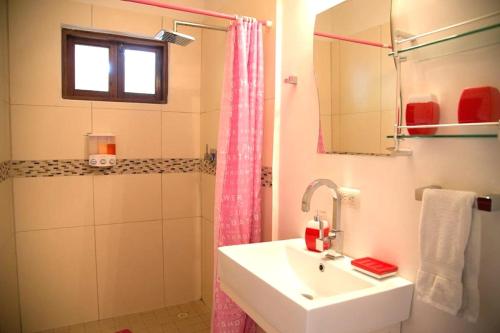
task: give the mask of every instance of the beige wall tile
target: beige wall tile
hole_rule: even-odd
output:
[[[321,128],[325,150],[327,152],[332,151],[332,115],[321,115],[320,118]]]
[[[270,167],[272,166],[273,147],[274,119],[274,103],[275,103],[274,99],[270,99],[265,101],[264,105],[263,134],[263,144],[262,165]]]
[[[19,309],[18,281],[16,257],[15,235],[11,235],[6,239],[3,234],[2,244],[0,244],[0,299],[0,331],[3,332],[14,333],[21,332],[21,321]],[[14,223],[11,221],[1,220],[2,224],[9,222]]]
[[[9,48],[8,43],[8,14],[7,1],[3,0],[0,3],[0,102],[9,102],[9,71],[8,52]]]
[[[393,139],[388,139],[386,136],[394,134],[395,112],[393,111],[381,111],[381,133],[380,131],[381,138],[381,142],[380,153],[384,153],[386,154],[390,152],[386,148],[395,146]]]
[[[380,106],[380,50],[377,48],[368,48],[365,46],[352,43],[343,43],[340,47],[340,67],[341,65],[340,78],[341,83],[340,92],[341,95],[340,106],[341,113],[362,112],[371,112],[379,110]],[[355,37],[368,40],[376,41],[380,41],[380,28],[376,27],[355,35]]]
[[[200,147],[200,151],[203,155],[206,148],[206,144],[210,145],[208,149],[217,147],[218,138],[219,120],[220,113],[218,112],[205,112],[201,114],[200,121],[200,136],[201,138],[200,143],[201,143]]]
[[[124,10],[116,8],[112,8],[103,6],[93,6],[92,17],[92,26],[95,28],[143,35],[148,36],[153,36],[162,28],[162,17],[158,15],[153,15],[142,13],[136,11]]]
[[[213,287],[214,250],[214,226],[212,221],[203,218],[201,222],[202,228],[202,281],[201,285],[202,291],[202,298],[205,303],[210,306],[212,305]]]
[[[262,241],[272,241],[272,187],[262,187],[261,192],[262,198],[261,196],[262,216]]]
[[[9,1],[10,53],[11,103],[16,104],[45,105],[87,105],[91,103],[85,101],[63,100],[61,96],[61,25],[66,24],[89,27],[91,23],[91,5],[74,1],[54,0],[41,0],[37,1],[23,0]],[[39,28],[35,30],[29,22],[33,22]]]
[[[17,233],[17,249],[21,308],[24,332],[32,332],[84,322],[96,320],[98,315],[97,304],[97,292],[95,264],[94,237],[94,227],[77,227],[51,230],[23,232]]]
[[[17,275],[16,252],[14,226],[14,219],[12,205],[12,181],[8,180],[0,183],[0,276],[0,313],[0,332],[11,332],[15,333],[20,332],[20,320],[18,290]]]
[[[14,178],[14,185],[16,230],[21,231],[67,227],[90,225],[94,223],[93,207],[92,176],[68,176],[66,177],[52,177],[18,178]]]
[[[91,128],[91,115],[90,108],[57,107],[39,106],[29,106],[11,105],[12,131],[12,159],[17,160],[56,159],[80,159],[85,158],[86,144],[86,134],[90,132]]]
[[[201,178],[200,173],[168,173],[162,174],[163,212],[164,219],[171,219],[200,216],[201,212],[200,203],[200,186]]]
[[[267,30],[267,32],[265,28],[263,32],[264,50],[264,95],[265,99],[275,99],[275,93],[274,89],[275,85],[275,42],[276,38],[275,35],[276,29],[271,29]],[[267,1],[268,6],[274,8],[274,2]]]
[[[165,282],[165,306],[184,303],[200,299],[201,297],[201,231],[200,218],[183,219],[164,221],[164,250]]]
[[[146,174],[142,175],[122,175],[94,176],[94,192],[95,224],[106,224],[126,222],[142,221],[161,220],[162,216],[161,207],[161,174]]]
[[[357,152],[361,153],[380,152],[380,112],[367,112],[365,113],[357,113],[341,115],[341,147],[342,151]]]
[[[213,221],[214,210],[215,180],[215,175],[210,175],[202,172],[201,177],[201,214],[204,219],[211,221]]]
[[[11,179],[6,181],[0,182],[0,249],[2,249],[5,243],[9,241],[10,238],[14,237],[15,230],[14,227],[13,202],[12,183]]]
[[[101,109],[134,110],[138,110],[157,111],[161,111],[162,107],[162,104],[140,103],[117,102],[97,101],[92,101],[92,105],[93,109]]]
[[[332,55],[330,41],[321,39],[315,37],[314,42],[314,72],[318,94],[320,114],[327,115],[332,113],[332,95],[331,74],[332,70],[331,67]]]
[[[155,309],[163,306],[163,283],[162,240],[162,221],[149,222],[130,223],[96,226],[96,237],[97,271],[99,294],[99,309],[101,318],[105,318]]]
[[[169,82],[168,103],[162,107],[165,111],[188,112],[200,113],[201,75],[201,50],[203,39],[201,29],[179,26],[178,28],[180,32],[193,36],[196,40],[185,47],[172,44],[169,45]],[[172,20],[164,16],[164,28],[168,30],[172,30]]]
[[[200,113],[192,113],[162,112],[162,158],[200,158]]]
[[[8,103],[4,101],[0,101],[0,162],[12,159],[11,158],[11,151],[10,130],[10,107]]]
[[[201,87],[202,85],[201,94],[202,104],[201,111],[204,112],[218,110],[220,109],[220,104],[223,80],[223,73],[226,44],[225,40],[226,36],[223,32],[207,30],[203,30],[202,66],[201,73]]]
[[[341,122],[342,116],[340,115],[333,115],[332,120],[332,149],[335,151],[341,151]]]
[[[340,77],[340,41],[331,41],[331,53],[332,57],[331,62],[331,76],[332,96],[331,94],[332,100],[332,114],[340,114],[340,98],[341,100],[340,89],[341,84]]]
[[[389,50],[387,49],[380,49],[381,55],[381,110],[384,111],[394,110],[396,106],[396,71],[394,62],[393,58],[388,56]],[[389,44],[391,43],[390,34],[390,28],[389,23],[381,26],[381,41]]]
[[[122,110],[110,109],[93,109],[93,124],[94,132],[109,133],[116,135],[116,148],[118,158],[161,158],[161,111],[155,111]]]

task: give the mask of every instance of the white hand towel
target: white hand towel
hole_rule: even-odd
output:
[[[416,289],[417,298],[453,315],[463,316],[471,321],[476,321],[479,311],[479,292],[478,288],[480,236],[480,224],[477,219],[473,218],[474,212],[475,193],[446,190],[429,189],[424,191],[421,213],[420,226],[420,267],[417,274]]]

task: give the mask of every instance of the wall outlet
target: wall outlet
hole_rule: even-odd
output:
[[[352,206],[357,206],[359,203],[360,190],[359,189],[344,187],[340,187],[339,190],[341,197],[341,202]]]

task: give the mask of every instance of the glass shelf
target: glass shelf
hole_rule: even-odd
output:
[[[482,27],[463,32],[454,34],[446,37],[416,45],[410,46],[399,50],[398,53],[400,54],[427,47],[433,45],[438,44],[449,41],[454,40],[471,35],[490,30],[495,29],[500,27],[500,23],[496,23],[488,25]],[[390,56],[394,55],[394,51],[388,54]]]
[[[421,138],[426,139],[447,138],[498,138],[498,134],[438,134],[434,135],[398,135],[397,138],[402,139],[408,139]],[[390,136],[386,136],[386,138],[395,138],[393,137],[395,136],[391,135]]]

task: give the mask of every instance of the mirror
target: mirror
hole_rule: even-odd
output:
[[[386,148],[393,146],[393,141],[385,136],[392,135],[395,121],[396,91],[396,71],[393,59],[388,55],[391,51],[390,14],[391,0],[348,0],[321,13],[316,17],[314,43],[314,67],[319,101],[320,123],[320,133],[318,137],[318,152],[325,153],[390,154]],[[318,33],[341,35],[352,39],[368,41],[374,43],[387,45],[382,47],[363,44],[331,38],[321,37]]]

